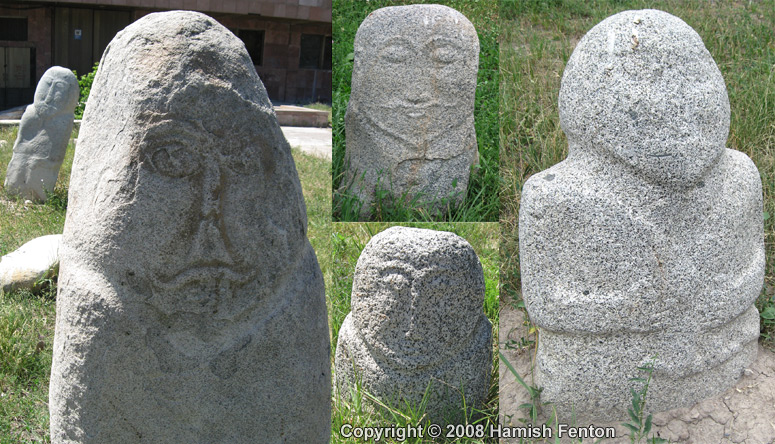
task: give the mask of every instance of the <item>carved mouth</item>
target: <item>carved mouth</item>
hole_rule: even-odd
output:
[[[425,115],[429,111],[430,105],[425,106],[415,105],[409,105],[404,107],[404,111],[405,111],[407,115],[413,118],[417,118]]]
[[[179,272],[171,276],[165,276],[161,275],[154,279],[156,285],[160,288],[166,290],[170,290],[177,289],[191,283],[204,281],[223,280],[238,284],[244,284],[254,279],[256,273],[247,273],[237,270],[233,267],[221,265],[200,265],[186,268]]]
[[[421,117],[428,113],[430,109],[436,106],[437,102],[433,101],[434,102],[427,102],[416,104],[405,102],[400,102],[398,103],[385,105],[384,108],[394,112],[402,112],[410,117],[415,118]]]
[[[675,156],[671,153],[668,152],[664,153],[660,153],[646,155],[649,157],[660,158],[668,157],[672,157]]]

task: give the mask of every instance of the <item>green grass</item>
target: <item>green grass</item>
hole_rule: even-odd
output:
[[[316,110],[323,111],[328,111],[328,126],[331,127],[332,123],[332,109],[331,105],[323,103],[317,102],[311,104],[303,105],[303,107]]]
[[[500,186],[498,131],[498,108],[499,62],[498,35],[500,31],[497,2],[493,0],[470,1],[464,0],[432,1],[402,0],[398,1],[382,0],[368,1],[334,0],[333,29],[333,143],[333,220],[350,221],[357,220],[357,209],[352,197],[338,192],[345,173],[345,131],[344,118],[350,94],[350,84],[352,72],[352,58],[354,37],[359,25],[370,12],[381,7],[418,3],[442,3],[460,11],[471,21],[477,30],[480,44],[479,65],[474,114],[480,161],[480,171],[472,175],[464,202],[457,208],[448,210],[439,215],[416,209],[417,202],[407,203],[406,199],[385,199],[374,213],[374,221],[425,221],[434,220],[457,221],[498,221],[499,207],[498,191]],[[389,192],[389,185],[383,189]]]
[[[293,155],[301,183],[306,205],[308,222],[308,237],[317,254],[318,260],[325,277],[330,271],[331,255],[326,253],[330,250],[330,242],[331,224],[330,220],[331,208],[331,196],[329,192],[331,181],[331,163],[324,159],[306,154],[294,149]],[[326,282],[330,281],[327,276]]]
[[[48,389],[54,332],[56,286],[43,286],[42,294],[18,291],[0,295],[0,444],[50,442],[48,430]],[[53,195],[46,204],[26,204],[18,199],[9,199],[4,189],[0,188],[0,254],[7,254],[35,237],[62,232],[66,208],[67,186],[72,165],[74,146],[70,143]],[[302,185],[308,216],[308,237],[317,254],[327,285],[330,281],[330,266],[333,257],[330,253],[331,173],[330,162],[294,150],[293,155]],[[10,160],[17,129],[2,129],[0,139],[9,141],[5,148],[0,149],[0,184],[4,182],[7,165]],[[72,137],[78,137],[75,130]]]
[[[557,102],[563,69],[578,40],[590,29],[605,18],[622,10],[649,8],[661,9],[681,18],[698,32],[719,67],[726,82],[731,106],[731,126],[727,147],[747,153],[753,160],[761,174],[764,192],[766,267],[765,286],[756,306],[766,316],[762,320],[762,342],[775,350],[775,262],[775,234],[772,215],[775,211],[775,76],[772,68],[775,64],[775,3],[771,0],[752,2],[716,2],[711,6],[702,0],[684,1],[603,0],[594,1],[568,0],[503,0],[501,7],[502,28],[501,43],[501,107],[500,111],[501,173],[503,177],[501,219],[503,233],[502,278],[502,301],[515,306],[521,301],[517,226],[521,189],[528,177],[563,160],[567,154],[567,141],[559,125]]]
[[[476,251],[484,271],[486,290],[483,311],[493,324],[493,369],[491,385],[485,408],[473,419],[484,425],[497,424],[498,396],[497,348],[499,303],[498,299],[499,277],[499,252],[500,228],[497,223],[403,223],[399,225],[453,232],[466,239]],[[350,311],[350,298],[355,265],[362,250],[374,235],[396,224],[380,223],[334,223],[331,235],[332,277],[328,292],[329,318],[332,334],[333,359],[340,328],[345,317]],[[360,427],[393,425],[402,426],[419,424],[423,413],[405,406],[383,406],[379,413],[369,408],[369,403],[360,403],[361,396],[357,392],[350,402],[333,397],[333,411],[332,443],[357,442],[342,437],[339,432],[342,425],[347,424]],[[474,440],[448,441],[449,442],[485,442]],[[412,443],[427,442],[412,439],[405,441]],[[396,442],[391,439],[384,442]]]
[[[48,442],[48,389],[55,318],[55,290],[50,290],[41,295],[34,295],[25,291],[16,292],[11,294],[0,295],[0,444],[25,442]]]
[[[0,295],[0,444],[27,442],[48,442],[48,389],[55,318],[55,286],[46,286],[42,292],[34,295],[26,291],[19,291]],[[3,185],[18,127],[0,129],[0,139],[8,142],[0,151],[0,255],[5,255],[33,238],[49,234],[61,233],[65,216],[67,190],[66,185],[72,164],[73,144],[69,143],[67,152],[54,193],[46,204],[25,204],[23,200],[16,198],[7,198]],[[72,137],[78,137],[75,130]]]

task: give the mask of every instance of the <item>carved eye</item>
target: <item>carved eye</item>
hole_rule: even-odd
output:
[[[176,178],[182,178],[193,174],[199,171],[200,167],[199,156],[188,148],[181,145],[168,145],[156,150],[151,156],[151,162],[155,170],[165,176]]]
[[[260,148],[252,146],[249,146],[243,149],[237,150],[229,154],[225,162],[227,167],[234,172],[241,175],[252,175],[261,172],[260,152]]]
[[[388,268],[380,271],[380,281],[383,287],[393,291],[399,291],[411,289],[411,278],[407,276],[405,271],[395,268]]]
[[[457,60],[459,53],[459,48],[451,42],[436,42],[434,45],[431,56],[434,61],[440,63],[445,64],[449,64]]]
[[[402,287],[408,285],[409,281],[403,274],[397,273],[391,273],[384,276],[385,281],[390,284],[396,287]]]
[[[386,46],[382,51],[381,56],[382,60],[388,63],[402,63],[406,61],[409,57],[411,53],[410,49],[405,45],[401,43],[391,43]]]

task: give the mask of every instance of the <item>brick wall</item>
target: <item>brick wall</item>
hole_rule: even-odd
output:
[[[255,14],[267,17],[300,20],[306,20],[331,23],[332,0],[61,0],[57,3],[65,7],[67,3],[85,5],[100,5],[137,8],[157,10],[180,9],[196,10],[202,12],[240,14]]]
[[[101,5],[122,9],[131,8],[133,21],[156,10],[181,9],[197,10],[209,14],[229,29],[264,30],[264,44],[262,64],[255,67],[272,101],[293,103],[320,100],[331,102],[331,70],[299,69],[301,34],[314,34],[331,36],[331,0],[78,0],[61,0],[56,3],[58,7]],[[35,4],[21,0],[17,5],[26,7],[24,8],[0,7],[0,15],[28,17],[28,42],[0,42],[0,46],[34,46],[36,50],[36,82],[52,64],[52,30],[54,5],[42,4],[38,7],[27,9]]]
[[[301,34],[315,34],[331,36],[331,23],[302,23],[272,19],[260,16],[242,16],[231,14],[209,13],[228,29],[265,30],[264,41],[263,63],[255,68],[265,87],[272,102],[286,102],[290,103],[316,101],[331,102],[332,74],[331,70],[299,69]],[[139,9],[134,12],[134,20],[154,11],[149,9]],[[309,1],[325,1],[323,0],[305,0]]]
[[[18,41],[0,41],[0,46],[7,47],[34,47],[36,51],[36,65],[35,70],[37,83],[48,68],[52,66],[52,55],[50,30],[52,21],[52,8],[47,6],[43,6],[31,9],[26,9],[8,8],[0,6],[0,16],[9,17],[27,17],[28,23],[28,41],[24,42]]]

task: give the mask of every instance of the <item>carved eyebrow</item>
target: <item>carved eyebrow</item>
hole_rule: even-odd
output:
[[[435,35],[431,37],[431,41],[434,43],[438,43],[436,42],[441,41],[444,43],[452,43],[457,44],[457,43],[459,39],[456,38],[451,36],[441,35]]]
[[[381,46],[384,47],[395,44],[401,44],[409,46],[413,46],[413,41],[405,36],[392,36],[387,39],[383,42]]]
[[[464,274],[464,270],[461,270],[462,267],[447,263],[442,265],[432,265],[421,270],[417,270],[416,277],[420,278],[420,279],[437,276],[448,277],[451,282],[453,282]]]
[[[201,138],[202,129],[198,129],[188,121],[180,119],[178,120],[165,120],[152,125],[142,139],[144,144],[156,142],[173,141],[178,141],[194,143]]]
[[[151,123],[148,132],[150,136],[152,133],[163,132],[173,130],[177,132],[183,131],[194,134],[199,129],[194,125],[185,117],[179,118],[181,117],[175,117],[166,119]]]
[[[386,271],[398,271],[412,275],[416,273],[417,269],[403,261],[391,260],[386,262],[377,270],[380,274]]]
[[[429,43],[431,45],[450,45],[454,46],[458,48],[462,48],[463,46],[459,41],[459,39],[447,36],[437,36],[432,37]]]

